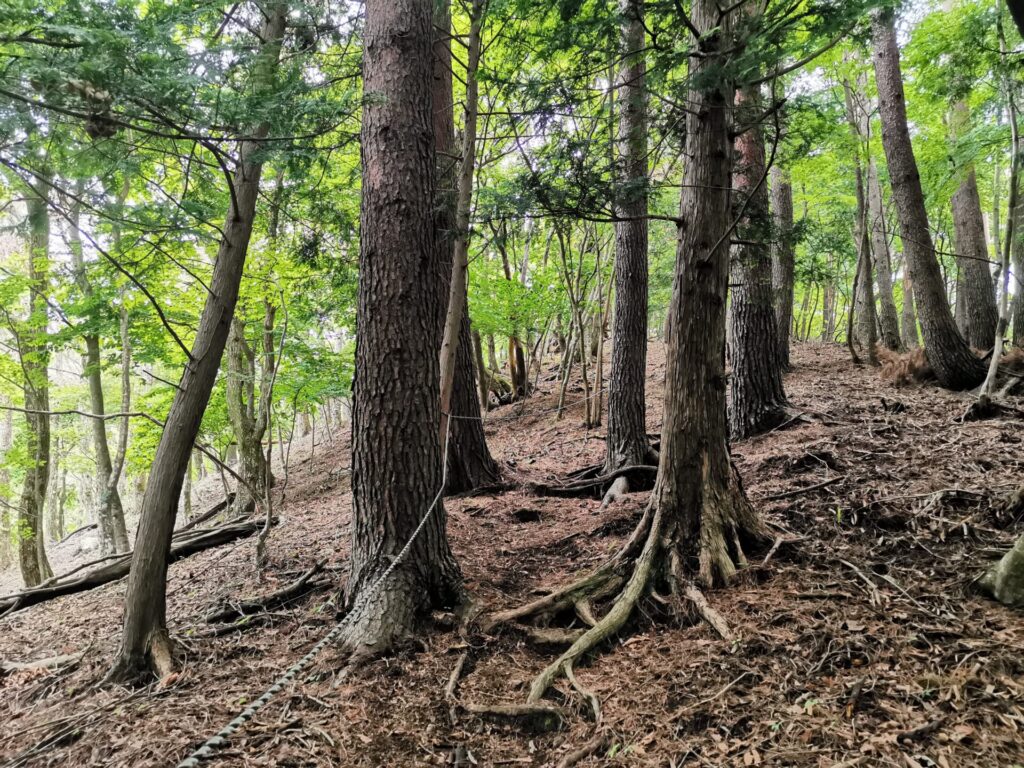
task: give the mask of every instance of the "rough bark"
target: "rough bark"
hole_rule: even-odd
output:
[[[963,178],[951,201],[959,273],[958,288],[958,308],[962,301],[964,334],[966,342],[974,348],[987,349],[991,347],[998,318],[994,289],[983,223],[980,201],[974,169],[970,167],[963,174]]]
[[[760,532],[761,525],[752,507],[747,503],[729,456],[725,383],[725,312],[729,266],[728,223],[731,217],[731,148],[729,118],[734,88],[722,76],[719,50],[732,47],[714,0],[694,0],[692,21],[704,35],[698,45],[707,56],[691,60],[693,84],[689,92],[686,137],[686,157],[679,215],[686,225],[680,228],[671,310],[673,321],[667,346],[664,416],[658,477],[653,502],[674,532],[674,545],[684,569],[708,585],[726,582],[745,559],[739,542]]]
[[[779,356],[778,330],[773,301],[773,275],[771,253],[771,226],[766,179],[767,171],[763,133],[758,121],[735,140],[735,165],[732,182],[737,194],[732,215],[742,215],[736,236],[743,243],[732,248],[730,320],[731,326],[730,430],[733,438],[744,438],[763,432],[779,424],[785,417],[786,400],[782,377],[783,366]],[[747,123],[753,122],[762,110],[759,88],[748,86],[737,90],[735,97],[738,120]]]
[[[437,196],[435,219],[439,269],[439,324],[441,336],[441,436],[448,435],[447,453],[449,466],[445,492],[451,494],[469,491],[496,481],[500,475],[500,469],[490,453],[484,432],[474,370],[472,342],[467,299],[467,263],[469,240],[469,218],[475,159],[475,92],[473,110],[473,142],[466,141],[456,176],[452,79],[451,24],[449,0],[439,0],[434,7],[433,74],[433,125],[438,171]],[[471,68],[475,71],[479,57],[480,18],[477,23],[476,43]],[[446,411],[456,416],[451,426],[447,426]],[[448,380],[444,371],[446,365],[451,366]],[[478,18],[484,12],[481,6],[476,11]],[[445,346],[445,333],[451,336]],[[481,377],[481,387],[487,386]],[[486,388],[482,401],[486,403]]]
[[[772,278],[777,334],[779,363],[783,370],[790,370],[790,339],[793,320],[795,249],[792,241],[794,224],[792,186],[788,179],[788,174],[778,166],[773,166],[770,177],[771,185],[772,209],[775,229],[772,254]]]
[[[440,303],[439,281],[422,278],[439,273],[434,213],[435,153],[432,120],[432,0],[367,0],[363,68],[365,100],[361,133],[362,195],[355,380],[353,394],[352,453],[353,516],[351,574],[348,587],[351,621],[340,639],[342,646],[359,654],[384,650],[413,632],[417,619],[433,608],[451,607],[462,599],[461,574],[447,541],[445,512],[438,496],[442,480],[438,397],[423,394],[439,392]],[[435,507],[415,540],[386,583],[376,585],[433,503]]]
[[[965,389],[977,385],[985,375],[984,367],[973,354],[957,330],[946,299],[942,277],[930,232],[921,184],[908,129],[903,86],[892,10],[883,10],[875,13],[872,20],[874,47],[874,64],[879,95],[879,108],[882,124],[882,139],[898,215],[905,256],[914,286],[916,303],[927,357],[941,386],[952,389]]]
[[[968,162],[955,169],[959,177],[959,185],[951,200],[951,204],[957,259],[963,291],[962,296],[958,291],[958,306],[963,305],[963,334],[968,344],[978,349],[988,349],[992,344],[998,320],[995,291],[990,264],[981,205],[973,162]],[[959,100],[952,105],[949,117],[950,139],[953,144],[970,130],[971,117],[967,101]],[[951,10],[948,1],[945,9]]]
[[[101,554],[128,551],[129,545],[122,503],[116,483],[108,490],[108,482],[113,470],[113,466],[106,430],[106,420],[101,418],[90,419],[96,463],[96,479],[98,506],[96,510],[96,521],[98,525]],[[91,413],[101,416],[106,413],[102,379],[102,364],[101,341],[97,333],[87,332],[82,335],[85,343],[84,374],[89,387]],[[68,242],[77,283],[84,298],[88,301],[93,297],[93,289],[85,269],[79,225],[79,205],[75,202],[69,214]]]
[[[608,420],[604,471],[610,472],[622,467],[649,463],[650,451],[647,438],[645,389],[648,311],[648,283],[647,108],[645,88],[645,40],[643,0],[619,0],[620,25],[619,42],[621,61],[616,91],[619,116],[617,143],[618,148],[616,214],[623,220],[615,222],[614,292],[615,298],[612,337],[612,354],[608,393]]]
[[[48,212],[48,186],[42,184],[32,190],[27,203],[29,231],[28,285],[28,316],[18,332],[18,350],[23,376],[26,429],[26,452],[29,462],[25,473],[19,509],[18,523],[19,558],[23,580],[27,587],[32,587],[53,576],[46,554],[43,523],[46,495],[50,472],[50,432],[48,367],[50,355],[48,336],[49,254],[50,226]]]
[[[230,181],[233,193],[208,292],[191,352],[170,409],[147,481],[126,596],[121,648],[107,679],[132,682],[155,672],[161,676],[173,668],[173,649],[166,625],[166,578],[168,553],[184,475],[206,405],[209,400],[229,333],[237,299],[255,212],[262,166],[260,158],[261,141],[270,133],[266,123],[255,126],[249,137],[240,142],[238,163]],[[266,10],[268,15],[260,34],[261,42],[252,74],[252,87],[257,94],[266,92],[273,86],[286,22],[287,6],[277,2]]]

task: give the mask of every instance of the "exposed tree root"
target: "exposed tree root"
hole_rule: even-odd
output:
[[[636,562],[631,575],[624,588],[607,613],[595,626],[591,628],[534,679],[527,698],[528,703],[535,703],[541,699],[555,680],[584,655],[617,632],[624,626],[647,587],[654,560],[659,548],[662,529],[662,514],[660,508],[654,511],[653,518],[649,524],[645,544]]]
[[[601,502],[601,509],[606,509],[608,506],[622,498],[630,489],[628,477],[624,475],[619,477],[610,485]]]
[[[459,657],[445,687],[444,696],[449,705],[449,717],[454,725],[460,711],[474,716],[503,721],[514,720],[525,726],[541,731],[557,730],[566,720],[566,712],[560,708],[551,705],[530,703],[524,704],[481,704],[460,701],[457,695],[459,680],[472,664],[469,651],[465,651]]]
[[[726,584],[747,562],[742,542],[767,540],[762,527],[745,498],[736,477],[726,491],[717,493],[705,487],[697,541],[686,541],[678,516],[668,517],[656,491],[639,524],[619,552],[588,575],[517,608],[497,613],[484,619],[485,630],[506,623],[520,623],[532,618],[544,621],[571,611],[589,628],[577,634],[571,645],[532,680],[526,703],[536,705],[562,675],[589,706],[596,720],[600,718],[600,705],[595,695],[578,684],[573,670],[581,659],[621,631],[642,601],[649,598],[671,608],[678,617],[705,620],[724,641],[731,643],[737,639],[723,616],[711,606],[698,585]],[[612,598],[611,605],[603,615],[596,615],[591,604]]]
[[[960,422],[980,421],[1006,414],[1011,414],[1019,417],[1024,416],[1024,412],[1005,403],[1000,402],[983,393],[967,407],[963,415],[959,418]]]
[[[562,497],[601,496],[612,483],[622,476],[630,479],[630,485],[639,490],[651,488],[658,469],[656,465],[633,465],[618,469],[613,472],[590,478],[577,479],[564,484],[553,484],[533,483],[529,484],[530,491],[538,495]]]
[[[54,656],[30,662],[19,662],[0,660],[0,673],[5,674],[20,671],[53,670],[75,666],[81,661],[85,652],[76,654]]]
[[[515,629],[520,631],[536,644],[559,646],[570,645],[578,640],[585,630],[564,629],[555,627],[538,627],[516,624]]]
[[[603,733],[599,733],[580,747],[566,754],[555,768],[571,768],[583,760],[593,755],[606,748],[609,743],[609,738],[607,734]]]
[[[205,616],[206,623],[215,623],[235,620],[243,617],[261,613],[288,602],[311,591],[326,586],[326,582],[311,582],[312,578],[323,568],[325,561],[320,561],[305,572],[297,579],[286,586],[266,596],[237,602],[230,602],[218,609],[212,611]]]

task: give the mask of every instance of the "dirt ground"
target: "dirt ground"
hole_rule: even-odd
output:
[[[892,389],[870,369],[854,369],[840,347],[798,346],[786,388],[799,418],[773,433],[732,446],[746,489],[783,543],[765,564],[763,551],[737,584],[707,595],[740,639],[728,645],[706,625],[676,626],[643,615],[576,673],[600,699],[607,745],[579,766],[1024,766],[1024,617],[972,593],[970,582],[1024,530],[1024,509],[1003,503],[1006,493],[1024,484],[1021,418],[958,423],[968,397],[931,388]],[[124,581],[0,618],[0,658],[17,662],[81,652],[80,664],[57,671],[17,671],[0,678],[0,761],[9,766],[162,766],[176,763],[240,711],[333,626],[347,556],[350,510],[347,437],[294,460],[279,523],[269,541],[271,565],[262,582],[253,571],[253,539],[198,554],[170,568],[169,625],[184,648],[181,674],[138,691],[97,686],[117,647]],[[424,644],[342,677],[339,656],[328,649],[300,682],[279,693],[209,766],[554,766],[596,734],[585,703],[562,687],[569,720],[552,732],[521,722],[497,722],[450,710],[443,691],[457,659],[468,650],[471,660],[457,687],[461,702],[523,702],[529,682],[558,652],[510,631],[488,635],[435,627],[424,633]],[[448,501],[450,533],[473,597],[486,608],[508,608],[599,563],[626,538],[647,497],[640,492],[601,512],[598,499],[538,497],[522,487],[507,493]],[[551,482],[603,455],[603,429],[583,429],[580,404],[558,422],[550,412],[557,399],[555,378],[546,371],[534,398],[487,415],[487,435],[510,480]],[[203,615],[225,601],[272,592],[324,558],[330,585],[220,636],[212,636]],[[659,431],[664,360],[659,343],[651,346],[649,377],[649,430]]]

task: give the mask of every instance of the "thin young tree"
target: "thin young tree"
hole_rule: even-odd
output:
[[[614,285],[615,305],[613,324],[611,368],[608,389],[608,421],[604,471],[611,472],[629,466],[651,463],[654,459],[647,437],[645,388],[646,374],[648,308],[648,190],[646,68],[644,14],[644,0],[618,0],[620,65],[616,87],[618,113],[616,214],[615,231]]]
[[[792,187],[787,172],[777,165],[773,165],[770,174],[771,205],[775,228],[772,253],[772,281],[773,285],[779,361],[783,370],[790,370],[790,341],[793,311],[794,293],[795,251],[793,240],[794,222]]]
[[[48,303],[50,276],[49,238],[50,234],[49,203],[50,195],[49,178],[30,186],[27,202],[28,235],[28,315],[15,334],[23,382],[26,428],[26,452],[29,462],[25,472],[18,516],[19,540],[19,558],[23,580],[27,587],[36,586],[53,575],[45,550],[44,516],[47,488],[49,483],[51,456],[49,365],[50,351],[48,332]]]
[[[974,355],[958,331],[946,299],[945,288],[931,235],[920,178],[909,133],[898,47],[894,25],[894,12],[890,9],[875,11],[872,18],[873,56],[882,126],[882,139],[898,215],[904,252],[914,288],[914,296],[924,342],[925,354],[941,386],[951,389],[967,389],[981,382],[985,374],[985,367]]]
[[[500,471],[488,448],[477,394],[467,297],[468,255],[470,239],[470,216],[476,159],[478,96],[477,72],[480,63],[483,18],[487,4],[478,0],[472,3],[465,80],[466,87],[461,156],[455,161],[453,79],[452,70],[450,2],[439,0],[435,5],[433,79],[433,121],[438,169],[436,230],[440,278],[442,338],[440,358],[441,436],[447,435],[448,473],[446,487],[448,494],[473,490],[498,479]],[[449,414],[455,415],[449,429]]]
[[[267,122],[261,122],[239,144],[238,160],[230,181],[231,199],[210,284],[192,348],[162,432],[144,494],[126,596],[121,647],[107,678],[112,681],[133,682],[155,673],[161,677],[174,669],[174,648],[166,626],[166,590],[167,558],[184,478],[195,439],[217,375],[231,325],[252,230],[262,171],[262,148],[271,128]],[[268,94],[275,82],[287,15],[287,4],[277,2],[267,7],[265,20],[259,33],[260,42],[251,73],[251,88],[257,97]]]
[[[93,417],[91,424],[96,462],[96,478],[99,503],[96,512],[96,520],[99,533],[101,554],[128,551],[129,545],[121,498],[115,483],[111,489],[107,487],[114,467],[107,436],[105,419]],[[106,413],[102,376],[101,339],[94,330],[87,330],[83,335],[85,346],[84,372],[89,388],[91,413],[101,417]],[[84,299],[88,302],[93,298],[93,288],[85,267],[80,228],[80,204],[76,201],[69,207],[68,222],[68,242],[77,283]]]
[[[445,512],[441,501],[442,463],[439,424],[439,393],[440,295],[436,282],[422,277],[436,273],[435,188],[436,173],[432,105],[432,0],[367,0],[363,43],[362,192],[357,319],[356,368],[353,392],[352,453],[353,512],[351,574],[347,590],[351,619],[340,639],[341,646],[357,654],[384,650],[411,634],[418,619],[432,609],[455,605],[462,598],[461,573],[447,541]],[[400,562],[394,562],[426,515],[430,515]],[[387,582],[377,583],[391,567]]]
[[[854,347],[854,342],[858,342],[872,364],[877,364],[876,346],[877,340],[877,318],[874,297],[871,246],[870,213],[868,207],[865,179],[864,156],[868,154],[864,110],[858,106],[859,97],[858,92],[849,80],[844,80],[843,86],[847,120],[854,144],[854,159],[856,203],[856,217],[854,227],[854,239],[858,253],[852,290],[853,300],[848,318],[847,335],[847,345],[855,364],[860,364],[860,358]]]

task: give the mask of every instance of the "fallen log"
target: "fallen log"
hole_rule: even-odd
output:
[[[58,544],[63,544],[73,537],[83,532],[97,528],[97,523],[91,523],[82,526],[69,533],[59,540]]]
[[[0,660],[0,673],[6,674],[19,671],[30,671],[44,669],[57,669],[75,665],[82,660],[84,653],[60,655],[28,662],[19,662]]]
[[[86,591],[120,579],[129,573],[132,555],[130,551],[101,566],[70,580],[59,580],[44,587],[39,587],[0,597],[0,616],[65,595]],[[172,563],[204,550],[252,535],[262,527],[263,522],[244,517],[212,528],[175,533],[167,561]]]
[[[216,623],[236,620],[244,617],[269,611],[313,590],[326,586],[327,582],[311,582],[312,577],[319,573],[325,564],[324,560],[315,564],[297,579],[286,586],[263,597],[250,599],[237,602],[231,602],[218,609],[211,611],[205,618],[206,623]]]
[[[192,529],[215,516],[229,507],[233,502],[235,496],[235,492],[230,492],[227,496],[208,510],[198,516],[193,518],[180,528],[179,531],[184,531]]]

